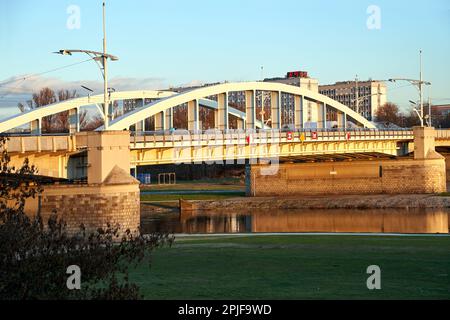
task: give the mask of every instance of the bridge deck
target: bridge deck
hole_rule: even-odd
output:
[[[186,131],[182,131],[167,135],[155,133],[147,134],[131,135],[131,149],[145,149],[171,147],[178,147],[218,145],[245,145],[249,144],[258,145],[266,144],[287,143],[333,142],[342,141],[381,141],[385,140],[410,141],[414,139],[413,132],[409,130],[393,131],[361,130],[333,131],[300,131],[283,132],[271,130],[262,130],[252,133],[241,131],[230,132],[224,133],[220,131],[208,131],[200,133],[193,133]]]

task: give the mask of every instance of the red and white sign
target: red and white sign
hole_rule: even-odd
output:
[[[293,133],[292,132],[288,132],[287,135],[287,140],[289,141],[293,140]]]
[[[252,142],[252,136],[250,135],[249,134],[246,138],[246,140],[247,144],[251,144]]]
[[[289,78],[308,78],[308,72],[304,71],[290,71],[292,72],[288,72],[286,77]]]
[[[313,132],[311,133],[311,137],[313,140],[317,140],[318,138],[318,133],[317,132]]]

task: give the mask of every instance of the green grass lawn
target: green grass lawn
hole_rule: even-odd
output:
[[[450,237],[392,237],[362,236],[300,236],[264,236],[244,237],[190,238],[178,239],[172,248],[159,249],[152,255],[152,266],[149,270],[147,261],[130,272],[130,279],[139,284],[146,299],[432,299],[450,299]],[[366,286],[367,275],[366,268],[370,265],[379,265],[381,269],[381,280],[382,290],[369,291]]]
[[[228,190],[245,191],[245,184],[240,179],[230,178],[223,179],[204,179],[192,181],[182,181],[184,180],[177,181],[177,184],[171,185],[160,185],[156,184],[148,185],[142,185],[140,190]]]
[[[222,193],[218,192],[213,194],[211,193],[184,194],[141,194],[141,201],[148,201],[159,202],[183,199],[184,200],[217,200],[224,199],[228,198],[241,197],[245,196],[245,192],[239,191],[234,192],[226,192]]]

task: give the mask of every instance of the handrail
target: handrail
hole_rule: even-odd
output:
[[[131,138],[135,148],[143,147],[137,144],[144,144],[144,148],[150,146],[157,147],[166,146],[166,137],[170,137],[171,145],[180,144],[185,145],[186,142],[206,144],[213,143],[223,143],[223,144],[236,142],[240,144],[250,144],[249,139],[256,143],[275,143],[296,142],[333,141],[384,140],[399,139],[410,140],[414,139],[412,130],[326,130],[307,129],[290,131],[280,130],[252,130],[247,132],[243,130],[228,130],[224,132],[217,130],[194,131],[182,130],[173,132],[169,135],[159,135],[155,132],[151,133],[152,139],[152,143],[148,143],[147,135],[143,135],[139,133],[133,134]],[[290,134],[288,139],[288,132]]]
[[[188,146],[191,142],[196,145],[223,144],[239,144],[288,143],[348,141],[395,140],[414,140],[413,131],[405,129],[397,130],[349,129],[344,130],[322,129],[272,130],[228,130],[224,132],[217,130],[190,131],[186,130],[166,131],[149,131],[142,133],[131,133],[130,138],[131,148],[151,148]],[[83,147],[75,136],[62,134],[48,135],[17,135],[7,134],[11,141],[7,144],[16,152],[35,151],[50,151],[61,150],[61,147],[71,151],[78,150]],[[436,139],[450,139],[450,130],[436,130]],[[65,137],[68,141],[61,141]]]

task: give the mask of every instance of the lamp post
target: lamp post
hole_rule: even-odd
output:
[[[428,101],[428,114],[424,116],[423,115],[424,120],[427,120],[427,125],[430,127],[432,127],[431,109],[431,99],[429,96]],[[413,105],[416,106],[418,105],[418,103],[411,100],[408,101]],[[413,109],[418,115],[420,119],[421,116],[416,108]]]
[[[419,93],[419,109],[421,110],[414,109],[418,115],[420,120],[421,126],[422,127],[424,127],[424,115],[423,94],[423,85],[431,85],[431,83],[423,80],[422,63],[422,50],[420,50],[420,73],[419,80],[413,79],[397,78],[393,79],[389,79],[390,82],[402,81],[406,81],[410,83],[415,86],[418,89]]]
[[[357,94],[357,98],[350,101],[351,103],[355,103],[356,107],[356,111],[359,115],[359,102],[362,100],[364,100],[373,96],[378,96],[383,94],[380,92],[378,92],[370,95],[362,96],[360,98],[359,94]]]
[[[106,29],[106,25],[105,0],[103,3],[103,52],[93,51],[89,50],[73,49],[64,49],[60,50],[55,54],[67,55],[71,55],[74,53],[84,53],[91,57],[95,61],[99,67],[103,77],[104,83],[104,103],[103,107],[104,119],[104,129],[107,130],[111,119],[111,115],[109,111],[109,107],[110,101],[109,102],[108,81],[108,59],[115,61],[119,60],[119,58],[113,55],[107,53]]]

